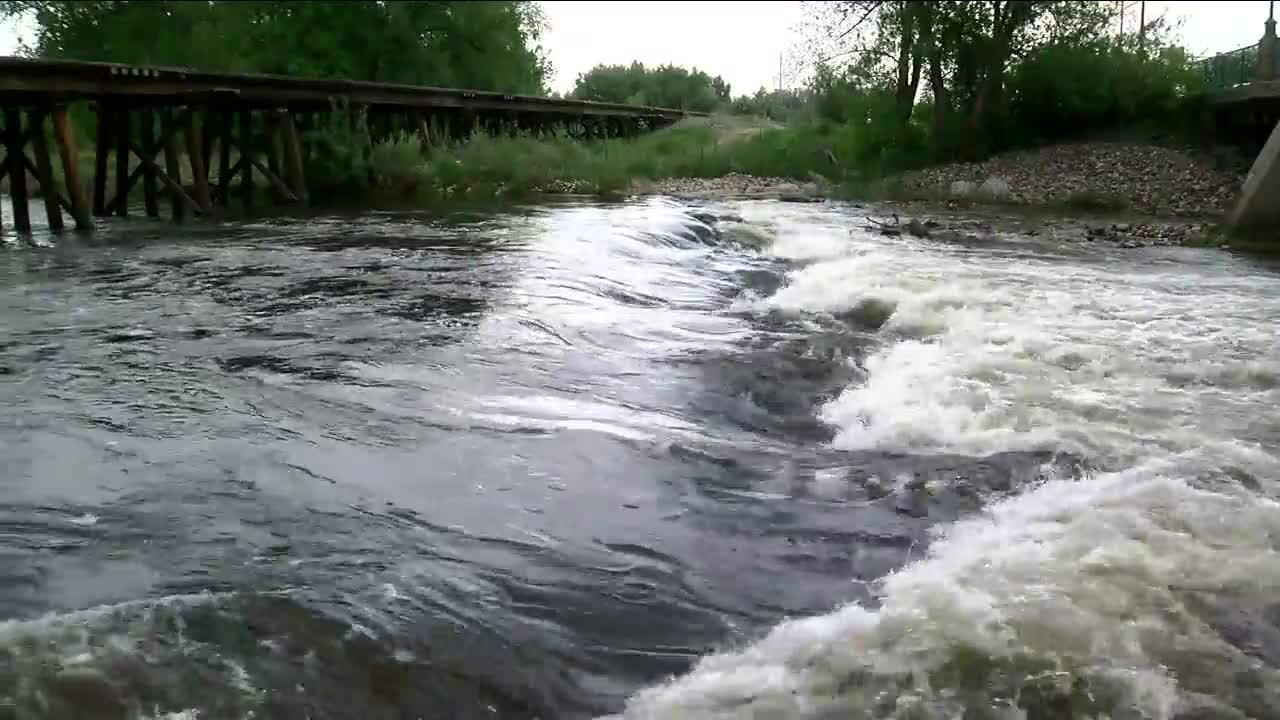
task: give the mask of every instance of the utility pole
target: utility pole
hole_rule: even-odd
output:
[[[1139,47],[1140,54],[1145,50],[1145,0],[1141,0],[1140,5]]]
[[[782,89],[783,79],[782,81],[783,73],[783,54],[780,50],[778,60],[778,78],[777,89],[780,93]]]

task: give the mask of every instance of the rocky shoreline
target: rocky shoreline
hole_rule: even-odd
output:
[[[632,192],[636,194],[657,194],[686,199],[773,199],[792,202],[815,202],[823,200],[826,196],[825,184],[818,181],[802,182],[785,178],[755,176],[737,173],[730,173],[723,176],[714,178],[674,178],[658,180],[644,180],[633,183]]]
[[[898,176],[869,187],[867,196],[893,198],[879,204],[902,218],[919,217],[916,221],[879,218],[868,222],[872,231],[968,242],[992,231],[991,221],[1020,233],[1133,248],[1155,245],[1220,245],[1224,242],[1218,231],[1218,222],[1236,199],[1246,169],[1239,158],[1215,159],[1186,150],[1130,143],[1081,143],[999,155],[982,162],[944,165]],[[733,173],[719,178],[682,178],[636,182],[632,187],[633,194],[658,194],[687,199],[770,199],[795,202],[817,202],[831,196],[832,188],[819,177],[810,182]],[[971,228],[964,218],[987,217]],[[955,216],[943,224],[938,221],[948,214]]]
[[[1134,249],[1152,246],[1197,246],[1216,245],[1213,223],[1180,219],[1155,220],[1149,218],[1116,220],[1058,215],[957,211],[931,203],[912,202],[908,203],[888,203],[868,210],[866,230],[886,236],[906,236],[965,244],[981,244],[993,237],[1004,236],[1038,237],[1054,241],[1104,244],[1121,249]]]
[[[1123,249],[1133,249],[1151,246],[1195,246],[1218,245],[1215,220],[1203,217],[1149,217],[1130,214],[1103,216],[1059,206],[1040,207],[1024,204],[947,200],[907,200],[851,204],[867,214],[866,229],[887,236],[911,236],[946,242],[977,244],[997,234],[1033,236],[1060,241],[1105,244]],[[666,195],[684,199],[769,199],[787,202],[819,202],[827,198],[827,188],[817,182],[801,183],[785,179],[732,174],[719,178],[684,178],[646,182],[633,187],[633,193]]]
[[[1191,218],[1217,218],[1226,213],[1239,194],[1247,167],[1242,158],[1225,156],[1215,158],[1197,151],[1134,143],[1078,143],[998,155],[979,163],[950,164],[908,173],[889,181],[902,196],[1095,211],[1123,211],[1158,217]]]

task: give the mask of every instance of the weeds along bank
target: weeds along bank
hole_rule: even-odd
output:
[[[478,133],[460,141],[425,141],[414,135],[400,134],[378,143],[369,142],[367,133],[336,126],[320,128],[307,139],[311,151],[307,175],[318,197],[353,198],[353,193],[365,201],[421,202],[473,198],[516,197],[538,193],[613,194],[623,192],[639,181],[675,178],[714,178],[733,174],[801,179],[838,177],[840,166],[825,132],[815,128],[784,128],[754,118],[693,118],[669,128],[633,138],[584,141],[563,134],[499,136]]]
[[[824,195],[850,198],[979,202],[1080,211],[1202,218],[1219,217],[1235,198],[1247,164],[1223,162],[1193,149],[1134,142],[1078,142],[999,154],[981,162],[945,163],[904,171],[898,147],[847,125],[805,123],[784,127],[759,119],[724,117],[692,119],[644,136],[587,142],[564,136],[474,136],[458,142],[423,142],[415,136],[404,135],[371,144],[366,133],[348,138],[333,134],[315,138],[310,179],[321,196],[371,203],[419,203],[518,197],[542,193],[615,194],[631,191],[683,195],[758,194],[820,184]],[[1003,191],[992,198],[971,191],[992,182]]]

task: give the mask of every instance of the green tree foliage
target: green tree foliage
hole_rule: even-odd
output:
[[[1116,38],[1106,34],[1113,21],[1114,4],[1099,2],[968,0],[949,2],[851,0],[818,4],[814,13],[821,32],[830,40],[812,81],[817,115],[825,121],[856,128],[865,145],[882,147],[857,154],[880,158],[873,165],[980,156],[1021,144],[1059,140],[1114,127],[1164,121],[1175,117],[1195,79],[1185,52],[1168,44],[1161,22],[1148,23],[1140,44],[1135,36]]]
[[[769,91],[761,87],[753,95],[734,98],[730,107],[732,113],[740,115],[752,115],[764,117],[781,122],[787,122],[805,119],[815,94],[809,90],[779,90]]]
[[[1158,46],[1151,52],[1144,52],[1131,45],[1109,39],[1093,39],[1075,43],[1053,43],[1036,49],[1011,70],[1007,127],[1018,134],[1017,141],[1037,142],[1083,136],[1120,127],[1138,128],[1157,132],[1178,130],[1180,120],[1189,120],[1186,96],[1200,84],[1201,77],[1183,48]]]
[[[538,42],[544,22],[535,2],[351,2],[324,0],[301,2],[265,2],[254,0],[124,0],[88,2],[61,0],[9,0],[0,4],[5,15],[29,14],[36,22],[36,39],[30,53],[43,57],[178,66],[218,71],[271,73],[473,88],[518,93],[541,93],[550,70]]]
[[[708,112],[728,103],[730,98],[730,86],[719,76],[712,77],[699,69],[690,70],[677,66],[665,65],[650,69],[638,61],[629,65],[599,65],[578,77],[570,96],[575,99],[633,104]]]

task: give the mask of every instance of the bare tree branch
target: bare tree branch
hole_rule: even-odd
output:
[[[867,8],[859,19],[851,26],[835,36],[833,40],[840,40],[846,37],[860,26],[876,11],[884,4],[883,1],[876,1],[874,2],[869,2]]]

